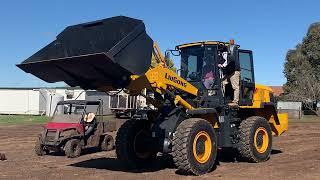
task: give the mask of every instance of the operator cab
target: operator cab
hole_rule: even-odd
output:
[[[180,76],[197,87],[200,91],[207,92],[208,96],[212,97],[217,96],[224,97],[223,101],[227,102],[233,99],[233,90],[230,83],[226,84],[225,93],[221,92],[222,86],[221,81],[223,77],[222,70],[218,66],[222,59],[223,58],[227,58],[229,61],[231,57],[236,62],[240,63],[240,94],[239,105],[242,106],[248,105],[252,105],[253,93],[255,85],[254,77],[253,64],[252,51],[248,50],[239,49],[240,46],[228,43],[215,41],[208,41],[204,42],[199,42],[181,45],[176,47],[180,52],[181,56],[181,69]],[[227,56],[223,57],[223,54],[228,54]]]

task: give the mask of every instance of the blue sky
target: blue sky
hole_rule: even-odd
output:
[[[268,85],[281,85],[286,82],[283,73],[283,65],[287,50],[295,47],[297,43],[301,41],[311,23],[320,21],[320,15],[319,11],[320,1],[295,0],[241,1],[232,0],[226,1],[216,1],[210,0],[194,1],[162,0],[158,1],[130,0],[92,0],[88,1],[82,0],[53,0],[49,1],[37,0],[23,1],[19,0],[1,1],[0,12],[0,87],[19,87],[58,86],[63,84],[48,84],[33,76],[25,73],[14,65],[19,63],[53,40],[57,34],[63,30],[66,26],[119,15],[124,15],[144,20],[148,33],[160,46],[163,52],[180,44],[194,41],[213,40],[228,41],[231,37],[244,49],[251,49],[254,53],[255,72],[256,82]],[[180,63],[175,59],[177,65]]]

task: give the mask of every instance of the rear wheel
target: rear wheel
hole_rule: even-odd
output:
[[[72,139],[68,141],[67,142],[65,145],[64,150],[65,148],[65,153],[68,158],[72,158],[79,157],[81,153],[81,151],[82,149],[80,140],[76,139]]]
[[[149,135],[148,126],[148,122],[144,120],[128,120],[120,127],[117,133],[116,140],[116,150],[117,158],[123,161],[125,161],[128,167],[142,167],[140,166],[151,165],[148,163],[156,157],[156,152],[152,152],[147,150],[143,141],[143,139],[147,137]]]
[[[175,133],[172,150],[173,152],[173,157],[175,164],[180,172],[184,174],[192,174],[199,175],[204,174],[210,171],[213,167],[215,163],[217,152],[217,140],[215,132],[213,126],[207,121],[203,119],[195,118],[190,118],[192,119],[187,119],[180,123]]]
[[[101,150],[105,151],[109,151],[113,149],[114,147],[114,140],[112,136],[110,135],[105,135],[103,138],[103,140],[101,144]]]
[[[250,117],[245,120],[241,122],[239,129],[239,134],[240,140],[237,146],[238,152],[239,152],[240,160],[243,160],[249,162],[260,162],[268,160],[270,156],[272,148],[272,135],[271,128],[269,124],[265,118],[257,116],[252,116],[254,117]]]

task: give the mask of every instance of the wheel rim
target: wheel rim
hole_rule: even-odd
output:
[[[264,127],[259,127],[256,131],[254,137],[254,144],[256,149],[259,153],[263,153],[266,152],[267,149],[269,145],[269,139],[267,131]]]
[[[72,151],[75,152],[77,151],[78,145],[76,144],[75,143],[72,147]]]
[[[108,138],[107,137],[106,144],[108,147],[111,146],[111,140],[112,139]]]
[[[198,161],[200,163],[205,163],[210,159],[212,148],[212,142],[210,137],[208,133],[204,131],[200,131],[195,137],[193,143],[193,154],[197,162]]]

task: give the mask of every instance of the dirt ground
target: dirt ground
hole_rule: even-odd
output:
[[[290,123],[289,131],[282,136],[274,139],[272,155],[270,159],[266,162],[257,164],[253,163],[235,162],[231,160],[221,159],[218,163],[216,169],[210,173],[199,177],[178,175],[173,167],[166,161],[160,158],[157,162],[151,163],[149,169],[129,171],[116,158],[114,151],[104,152],[88,152],[76,159],[68,159],[61,155],[51,155],[40,157],[36,156],[33,149],[35,137],[41,130],[41,125],[20,125],[0,126],[0,152],[5,153],[8,160],[4,161],[0,161],[0,179],[101,179],[168,179],[249,179],[320,179],[320,123],[316,122],[302,123]]]

